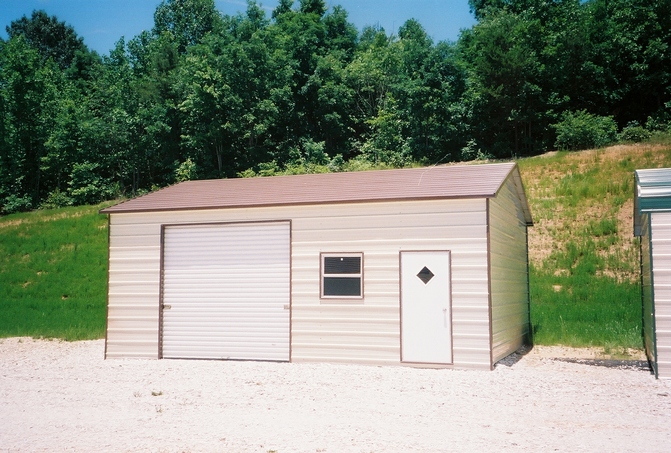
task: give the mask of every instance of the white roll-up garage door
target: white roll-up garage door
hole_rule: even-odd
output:
[[[162,358],[187,358],[288,361],[290,357],[290,226],[288,222],[196,225],[165,226],[164,231],[163,254]]]

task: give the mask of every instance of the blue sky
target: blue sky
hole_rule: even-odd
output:
[[[139,34],[143,30],[153,28],[153,14],[160,0],[0,0],[0,37],[7,39],[5,27],[25,15],[29,17],[34,9],[41,9],[74,27],[79,36],[83,37],[86,45],[101,54],[108,54],[118,39],[123,36],[128,40]],[[434,41],[446,40],[455,42],[458,37],[460,29],[469,28],[476,22],[469,11],[468,0],[327,0],[327,6],[341,5],[349,12],[349,20],[360,30],[365,26],[379,24],[388,32],[397,32],[399,27],[408,19],[415,18],[422,24]],[[233,15],[246,10],[246,0],[215,0],[217,8],[224,14]],[[268,17],[277,4],[277,0],[263,0],[259,2],[268,12]]]

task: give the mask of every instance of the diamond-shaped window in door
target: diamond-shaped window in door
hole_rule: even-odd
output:
[[[434,274],[425,266],[417,275],[417,276],[424,284],[428,284],[428,283],[434,276]]]

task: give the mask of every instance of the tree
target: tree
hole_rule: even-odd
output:
[[[387,36],[383,31],[372,29],[364,30],[360,51],[348,68],[349,81],[354,91],[355,104],[359,112],[366,112],[360,121],[365,127],[361,134],[361,151],[367,155],[377,155],[374,149],[378,148],[387,163],[398,165],[411,159],[435,162],[456,158],[465,141],[465,116],[462,100],[465,89],[465,72],[458,65],[456,47],[444,42],[434,45],[422,26],[415,20],[408,20],[399,30],[398,40]]]
[[[326,40],[325,44],[331,52],[338,50],[343,52],[343,57],[348,63],[353,57],[354,51],[356,48],[358,33],[354,25],[348,21],[348,13],[340,6],[335,6],[332,11],[325,16],[324,21],[326,29]]]
[[[272,15],[272,19],[277,21],[282,15],[287,14],[292,12],[293,0],[279,0],[277,7],[273,10]]]
[[[404,69],[406,82],[402,85],[405,96],[398,95],[408,127],[409,144],[415,160],[422,160],[434,163],[438,162],[459,160],[460,151],[466,142],[466,123],[468,119],[464,105],[464,99],[467,83],[465,70],[459,65],[457,48],[453,45],[445,42],[427,48],[419,66],[415,65],[420,62],[414,54],[419,51],[410,46],[404,46],[406,55]],[[407,39],[402,41],[407,45]]]
[[[280,108],[287,110],[291,64],[287,60],[280,43],[266,27],[265,15],[251,1],[246,15],[233,18],[226,24],[226,33],[210,35],[190,52],[180,74],[181,85],[185,96],[179,108],[185,116],[185,144],[193,153],[201,175],[212,177],[232,176],[259,163],[276,157],[285,133],[279,125],[286,120],[280,116]]]
[[[468,65],[470,86],[468,96],[473,115],[471,119],[473,138],[487,151],[498,157],[533,153],[542,150],[536,137],[542,137],[544,128],[537,115],[543,111],[540,106],[542,93],[539,83],[542,68],[538,58],[539,49],[533,46],[533,37],[539,33],[540,26],[538,20],[530,20],[504,10],[488,16],[462,37],[460,43],[463,59]]]
[[[614,115],[620,127],[634,121],[644,124],[648,116],[664,110],[665,104],[671,100],[671,92],[668,88],[671,84],[671,3],[664,0],[644,0],[637,2],[622,0],[593,0],[585,5],[590,18],[589,37],[593,51],[590,59],[598,71],[600,85],[595,87],[601,105],[607,109],[598,112],[605,115]]]
[[[0,54],[0,93],[5,136],[0,158],[0,195],[7,201],[7,196],[25,200],[19,204],[18,209],[24,209],[31,206],[38,206],[41,198],[46,192],[42,179],[41,160],[45,153],[45,146],[56,115],[57,98],[63,74],[51,59],[44,64],[38,51],[29,46],[23,34],[12,38],[2,46]]]
[[[518,14],[531,9],[547,6],[551,3],[561,3],[562,0],[554,0],[550,2],[540,2],[537,0],[469,0],[470,11],[478,21],[482,21],[487,18],[488,15],[496,14],[504,10],[514,14]]]
[[[91,179],[88,175],[94,174],[96,180],[107,185],[117,184],[121,192],[131,192],[138,187],[139,174],[146,162],[139,146],[142,136],[138,123],[139,119],[138,96],[134,86],[134,77],[126,50],[125,41],[121,38],[109,55],[104,57],[96,75],[94,84],[85,102],[85,119],[82,123],[82,152],[77,162],[83,166],[78,167],[79,174],[70,174],[70,190],[77,190],[79,184],[88,185]],[[113,190],[108,187],[100,188],[103,193],[109,193]]]
[[[327,9],[326,4],[323,0],[299,0],[300,4],[300,12],[304,14],[314,14],[320,18],[325,14]]]
[[[468,3],[469,3],[470,11],[475,17],[478,21],[482,21],[486,16],[489,12],[501,10],[506,4],[506,0],[469,0]]]
[[[288,69],[291,73],[291,79],[285,86],[291,91],[289,103],[285,103],[287,110],[283,112],[278,129],[284,137],[282,151],[285,155],[309,138],[319,143],[319,119],[316,111],[319,101],[319,88],[321,81],[316,78],[315,73],[320,59],[328,53],[326,45],[326,29],[321,15],[315,12],[316,6],[307,1],[302,1],[300,10],[296,12],[285,13],[277,17],[275,23],[267,30],[281,47],[281,51],[288,57]]]
[[[181,55],[186,52],[187,47],[192,46],[200,42],[205,35],[215,29],[220,23],[221,17],[216,9],[214,0],[163,0],[157,8],[154,14],[154,26],[153,33],[158,36],[168,32],[174,37],[178,51]]]
[[[152,164],[148,175],[151,182],[156,183],[170,177],[174,171],[173,165],[175,161],[183,161],[182,142],[183,116],[178,105],[184,100],[178,88],[180,72],[187,55],[181,55],[176,44],[169,33],[165,33],[148,41],[143,51],[143,65],[141,69],[135,69],[132,81],[133,87],[138,97],[138,125],[140,129],[139,144],[143,148],[142,153],[148,156]]]
[[[22,35],[28,45],[36,49],[44,62],[50,58],[63,70],[69,68],[75,60],[78,52],[88,53],[88,49],[84,44],[82,38],[78,36],[72,27],[58,20],[56,16],[49,16],[44,10],[35,10],[30,19],[25,16],[18,20],[12,22],[5,28],[10,39]]]
[[[353,59],[346,68],[347,85],[351,87],[354,92],[354,108],[351,114],[361,122],[376,115],[379,110],[383,108],[400,63],[395,56],[395,52],[390,46],[390,41],[383,29],[367,27],[362,31],[359,47]]]
[[[84,156],[83,124],[86,124],[87,120],[85,108],[85,99],[71,84],[63,87],[56,106],[56,113],[53,126],[45,143],[45,154],[41,157],[40,167],[46,187],[46,191],[50,193],[55,191],[64,192],[67,188],[68,179],[73,163],[81,161]]]

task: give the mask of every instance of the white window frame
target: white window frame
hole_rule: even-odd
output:
[[[329,300],[338,299],[359,300],[363,299],[364,291],[364,265],[363,252],[348,253],[320,253],[320,298]],[[360,283],[358,295],[329,295],[325,294],[325,285],[324,280],[329,277],[336,278],[359,278]],[[325,271],[326,268],[325,263],[327,258],[360,258],[360,266],[359,273],[335,274],[326,274]]]

